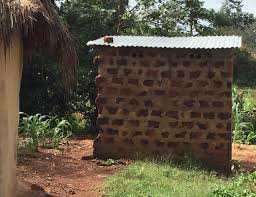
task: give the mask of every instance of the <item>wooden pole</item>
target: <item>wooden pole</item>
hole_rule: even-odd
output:
[[[19,96],[21,76],[21,72],[23,61],[23,46],[20,32],[13,35],[10,47],[5,51],[0,40],[0,197],[16,197],[16,169],[17,131],[19,120]]]

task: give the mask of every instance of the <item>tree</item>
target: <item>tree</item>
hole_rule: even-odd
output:
[[[243,0],[225,0],[219,12],[216,13],[214,18],[213,23],[214,27],[227,27],[242,28],[246,28],[250,26],[254,21],[255,23],[255,19],[253,15],[253,14],[245,12],[242,11],[243,5]]]

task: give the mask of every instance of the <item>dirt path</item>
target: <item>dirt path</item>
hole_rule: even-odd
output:
[[[29,156],[25,156],[19,157],[17,170],[18,178],[27,181],[31,183],[35,183],[43,187],[45,191],[55,196],[66,197],[64,196],[89,197],[94,197],[98,196],[99,190],[105,178],[114,173],[124,165],[102,166],[92,160],[81,160],[82,157],[88,155],[92,155],[92,140],[77,140],[75,141],[70,141],[62,151],[52,150],[42,150],[33,157]]]
[[[120,164],[112,166],[102,166],[94,160],[82,160],[81,157],[92,155],[92,148],[93,140],[73,140],[68,143],[70,144],[63,145],[61,151],[43,149],[38,153],[33,156],[24,156],[19,157],[17,170],[18,178],[22,180],[42,186],[45,191],[55,196],[64,197],[68,196],[83,197],[95,197],[99,196],[101,187],[105,178],[111,175],[124,166]],[[233,145],[233,159],[239,160],[243,167],[249,170],[256,170],[256,146],[240,145]]]

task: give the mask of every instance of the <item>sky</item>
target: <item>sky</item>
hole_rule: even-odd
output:
[[[247,12],[252,13],[256,16],[256,0],[244,0],[244,5],[243,10]],[[216,10],[219,10],[222,4],[223,0],[205,0],[205,7],[208,8],[212,8]],[[130,5],[134,5],[135,4],[135,0],[130,0]]]

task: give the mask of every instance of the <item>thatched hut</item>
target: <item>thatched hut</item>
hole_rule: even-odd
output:
[[[23,57],[31,54],[34,49],[48,49],[41,51],[46,51],[51,55],[56,58],[56,60],[62,67],[65,86],[69,89],[75,78],[77,59],[75,48],[72,37],[59,16],[55,8],[54,0],[0,0],[0,104],[0,190],[0,197],[10,197],[16,195],[16,139],[19,116],[19,93],[22,71]]]

